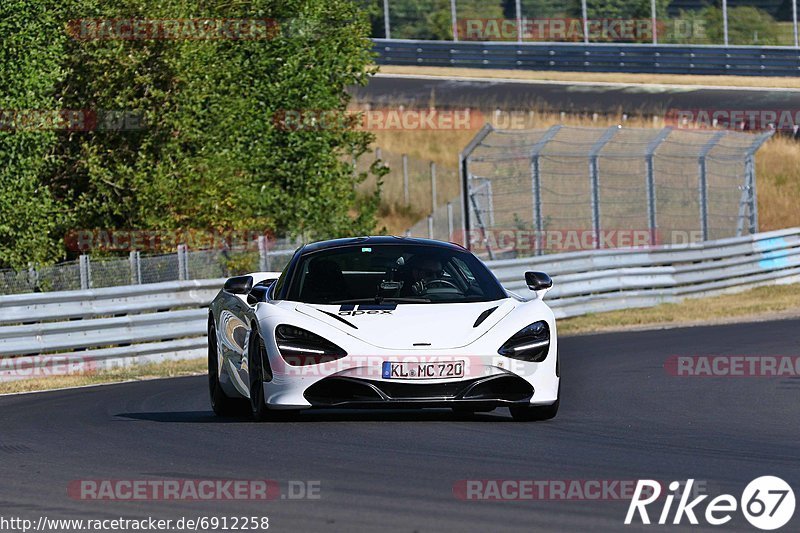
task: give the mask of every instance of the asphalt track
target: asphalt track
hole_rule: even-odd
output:
[[[727,89],[684,86],[675,86],[574,83],[565,82],[527,83],[523,81],[483,81],[426,77],[379,75],[371,78],[367,86],[350,88],[357,102],[388,106],[402,104],[410,106],[427,107],[433,104],[444,107],[456,107],[460,106],[485,109],[490,106],[506,110],[539,109],[548,111],[646,114],[659,114],[671,110],[719,110],[736,111],[759,110],[800,110],[800,90],[776,89],[772,90],[736,88]]]
[[[771,322],[596,335],[566,338],[561,343],[563,387],[561,412],[555,420],[542,423],[512,423],[505,410],[471,417],[444,412],[375,411],[306,413],[294,422],[254,423],[247,419],[216,419],[209,410],[205,377],[194,377],[0,397],[0,517],[85,518],[269,515],[272,531],[454,531],[576,531],[665,530],[673,527],[623,527],[626,501],[463,501],[453,496],[454,482],[467,479],[630,480],[644,477],[665,480],[703,479],[711,496],[725,492],[739,496],[747,482],[761,475],[776,474],[800,489],[800,378],[691,378],[670,376],[662,367],[668,356],[699,354],[799,355],[800,319]],[[284,484],[290,480],[320,480],[321,499],[300,501],[132,502],[80,501],[66,496],[70,480],[88,479],[237,478],[269,478]],[[738,512],[730,524],[692,530],[755,531]],[[783,531],[798,531],[799,510]]]

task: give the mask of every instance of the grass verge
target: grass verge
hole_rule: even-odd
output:
[[[800,89],[800,78],[790,77],[721,76],[701,75],[654,74],[574,72],[540,71],[467,68],[381,65],[380,72],[384,74],[395,74],[452,77],[498,78],[539,81],[570,82],[589,82],[654,85],[652,84],[728,87],[743,87]]]
[[[194,375],[203,374],[207,371],[207,363],[205,358],[197,359],[169,361],[157,363],[152,363],[136,366],[128,366],[78,375],[62,375],[19,380],[10,382],[0,383],[0,394],[4,394],[77,387],[100,384]]]
[[[800,283],[785,285],[773,285],[754,288],[747,291],[704,298],[689,298],[680,303],[664,304],[648,308],[591,314],[558,321],[558,334],[569,335],[608,331],[622,331],[628,329],[647,329],[661,327],[685,326],[757,320],[795,316],[800,316]]]

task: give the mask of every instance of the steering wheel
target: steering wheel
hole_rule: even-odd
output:
[[[447,280],[441,279],[436,279],[426,282],[427,287],[431,287],[437,285],[441,285],[448,286],[454,289],[460,293],[461,289],[453,283]]]

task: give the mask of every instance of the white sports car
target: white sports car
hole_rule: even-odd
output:
[[[541,420],[553,418],[558,411],[560,384],[555,318],[541,298],[553,283],[545,273],[525,272],[526,283],[534,295],[527,300],[505,290],[486,266],[460,245],[424,239],[379,236],[330,240],[299,247],[282,273],[258,273],[230,278],[209,307],[209,384],[213,410],[220,415],[234,414],[247,403],[255,419],[278,418],[288,412],[308,408],[401,408],[447,407],[466,412],[490,411],[506,405],[516,420]]]

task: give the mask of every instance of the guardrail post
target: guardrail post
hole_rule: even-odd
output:
[[[432,215],[428,215],[427,219],[428,227],[428,238],[433,240],[434,236],[434,230],[433,217]]]
[[[470,239],[466,236],[470,230],[470,186],[469,159],[472,153],[475,149],[486,137],[493,129],[492,124],[486,123],[465,148],[459,154],[460,191],[462,202],[462,230],[464,237],[465,247],[470,250]]]
[[[797,5],[797,0],[792,0],[792,12],[793,30],[794,44],[795,48],[800,47],[800,43],[798,40],[798,28]]]
[[[541,255],[543,252],[541,245],[544,229],[542,210],[541,193],[540,158],[541,153],[549,141],[553,139],[563,126],[559,124],[551,127],[544,133],[541,139],[534,144],[531,153],[531,182],[533,206],[533,218],[535,234],[535,255]]]
[[[708,154],[719,141],[727,132],[721,131],[715,134],[703,147],[700,151],[698,159],[699,175],[699,193],[700,215],[700,221],[701,233],[703,241],[707,241],[709,232],[708,229],[708,191],[707,178],[706,159]]]
[[[409,187],[408,164],[408,154],[402,154],[402,169],[403,179],[404,201],[404,205],[409,206]]]
[[[435,214],[437,206],[437,202],[436,175],[436,166],[435,162],[431,161],[430,164],[431,191],[431,212]]]
[[[92,286],[91,271],[90,260],[88,255],[84,254],[79,257],[79,268],[81,288],[83,290],[90,289]]]
[[[523,34],[522,24],[521,5],[521,0],[515,0],[515,10],[517,29],[518,36],[517,37],[517,42],[519,43],[523,42],[522,34]]]
[[[591,188],[591,198],[592,220],[593,230],[594,234],[595,248],[600,248],[601,239],[600,236],[600,210],[599,187],[599,171],[598,160],[599,154],[602,149],[621,128],[621,126],[612,126],[606,130],[598,141],[593,146],[589,154],[589,161]]]
[[[661,130],[657,136],[649,143],[646,149],[646,181],[648,208],[648,225],[651,239],[653,244],[657,244],[656,234],[657,230],[657,218],[656,195],[655,181],[654,160],[654,154],[659,145],[668,137],[672,130],[671,126]]]
[[[447,206],[448,233],[448,241],[453,242],[454,221],[453,218],[453,206],[451,202],[447,202],[446,206]]]

